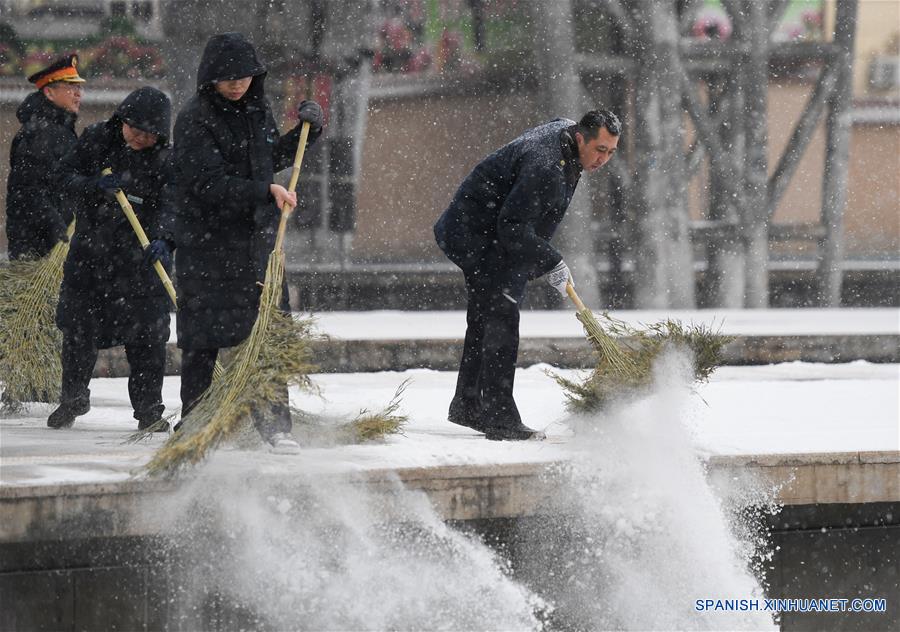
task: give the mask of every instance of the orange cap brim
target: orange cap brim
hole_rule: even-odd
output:
[[[37,89],[40,89],[51,83],[59,81],[70,83],[83,83],[86,81],[79,76],[75,68],[70,67],[61,69],[40,78],[35,84]]]

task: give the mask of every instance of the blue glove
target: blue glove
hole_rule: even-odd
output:
[[[120,175],[115,173],[103,175],[96,180],[96,187],[102,191],[107,198],[114,199],[116,191],[121,189],[122,185],[122,179]]]
[[[302,100],[298,107],[298,117],[300,122],[309,122],[312,129],[318,129],[322,127],[324,123],[324,114],[320,105],[314,101],[308,100]]]
[[[144,250],[144,261],[145,265],[152,266],[157,260],[161,263],[165,269],[170,270],[172,263],[172,249],[166,239],[154,239]]]

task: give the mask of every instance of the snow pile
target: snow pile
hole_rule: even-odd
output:
[[[571,461],[559,478],[570,482],[562,488],[551,516],[525,521],[520,529],[522,572],[536,592],[553,598],[558,628],[570,629],[774,629],[771,617],[763,612],[697,612],[694,603],[701,599],[758,599],[762,608],[763,590],[749,570],[752,544],[734,537],[727,511],[707,481],[685,423],[698,399],[690,391],[692,380],[689,360],[670,352],[656,363],[653,390],[638,399],[617,404],[606,414],[572,419],[576,432]],[[745,536],[753,531],[742,526],[737,530]],[[746,488],[731,497],[746,497]],[[752,502],[761,501],[758,492]]]
[[[322,482],[314,476],[275,483],[249,473],[210,466],[199,479],[184,488],[170,505],[159,510],[173,516],[171,557],[175,568],[171,581],[180,582],[178,610],[169,620],[187,628],[202,625],[202,613],[219,608],[217,619],[230,629],[325,630],[462,629],[540,630],[537,614],[546,607],[540,599],[509,578],[505,563],[480,541],[465,536],[442,523],[423,494],[404,490],[399,482],[389,495],[368,493],[362,484]]]

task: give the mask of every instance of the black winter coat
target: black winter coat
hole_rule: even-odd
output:
[[[71,222],[73,215],[70,205],[63,203],[63,196],[53,186],[53,176],[57,161],[70,150],[77,140],[75,128],[76,115],[56,106],[46,98],[42,92],[38,91],[29,95],[18,108],[17,117],[23,125],[13,138],[10,154],[10,172],[7,183],[6,228],[10,260],[25,257],[41,257],[47,254],[57,242],[56,235]]]
[[[124,178],[122,187],[149,239],[174,239],[174,190],[169,147],[165,135],[151,148],[135,152],[126,145],[121,132],[122,123],[118,113],[105,123],[97,123],[87,128],[75,147],[58,164],[58,183],[75,204],[77,220],[76,230],[64,268],[64,275],[57,313],[57,325],[62,330],[91,336],[99,349],[119,345],[163,343],[168,340],[171,302],[155,270],[143,262],[143,251],[136,235],[116,200],[106,198],[96,184],[102,170],[108,167]]]
[[[568,129],[575,122],[565,119],[556,119],[530,130],[482,160],[463,181],[450,204],[434,226],[435,238],[442,251],[464,271],[475,269],[489,256],[494,269],[498,260],[532,280],[550,271],[563,257],[549,242],[566,212],[579,180],[582,168],[578,159],[577,146]]]
[[[273,248],[280,215],[269,190],[275,173],[291,165],[299,138],[299,126],[281,136],[264,93],[265,69],[256,56],[253,46],[238,33],[228,33],[210,38],[198,69],[197,92],[179,113],[174,130],[175,164],[178,181],[178,216],[176,270],[179,291],[178,346],[184,349],[224,348],[236,345],[248,336],[257,317],[260,291],[268,258]],[[213,81],[254,76],[249,90],[239,102],[231,102],[215,92]],[[309,144],[321,133],[321,129],[312,129]],[[282,309],[288,309],[287,293],[283,292]]]

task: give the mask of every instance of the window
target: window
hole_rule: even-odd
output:
[[[149,22],[153,16],[153,4],[149,1],[144,0],[132,2],[132,15],[135,20],[145,22]]]

